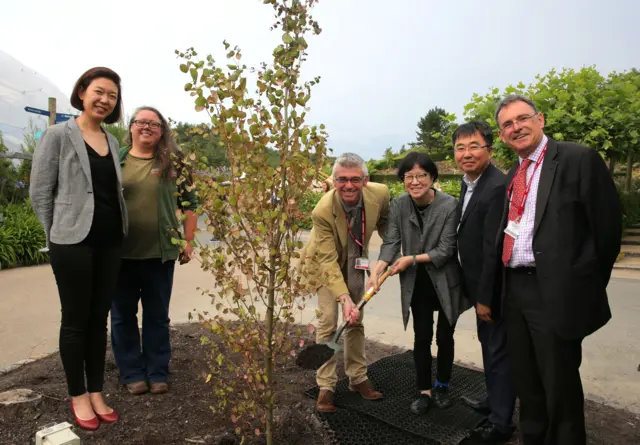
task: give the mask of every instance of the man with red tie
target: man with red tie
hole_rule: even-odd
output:
[[[515,388],[520,401],[520,428],[524,445],[586,445],[583,392],[579,370],[581,364],[583,339],[605,325],[611,317],[606,288],[621,245],[621,209],[618,195],[611,176],[597,151],[582,145],[550,139],[543,132],[545,119],[530,99],[512,94],[501,101],[496,110],[496,120],[501,140],[518,155],[518,161],[507,176],[507,198],[499,239],[505,282],[502,304],[506,320],[509,352],[515,376]]]

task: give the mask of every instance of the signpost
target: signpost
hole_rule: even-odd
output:
[[[40,115],[49,117],[49,126],[59,123],[64,122],[76,116],[75,115],[63,113],[56,113],[56,98],[49,98],[49,111],[45,110],[27,106],[23,108],[27,112]]]

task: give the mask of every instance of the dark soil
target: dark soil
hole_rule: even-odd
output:
[[[216,398],[201,376],[206,370],[208,346],[201,346],[200,337],[207,332],[199,324],[178,325],[172,329],[173,355],[170,380],[171,388],[169,394],[132,396],[118,382],[118,373],[112,354],[108,352],[104,390],[107,401],[120,413],[121,421],[110,425],[102,425],[95,433],[74,428],[84,445],[117,445],[230,444],[239,443],[233,434],[234,426],[228,415],[213,413],[208,407],[216,402]],[[66,421],[74,424],[69,408],[64,376],[58,353],[26,365],[0,376],[0,392],[15,388],[27,388],[43,395],[43,401],[36,416],[9,422],[0,417],[0,445],[23,445],[35,443],[35,433],[49,424]],[[285,389],[279,396],[275,422],[274,443],[289,445],[330,445],[332,435],[314,413],[314,402],[302,393],[315,384],[314,373],[289,366],[278,377],[278,384]],[[627,412],[588,401],[585,409],[590,445],[638,445],[640,441],[640,417]],[[400,349],[367,341],[367,354],[370,362],[402,351]],[[253,437],[251,443],[264,443],[264,437]],[[520,444],[517,439],[509,444]]]

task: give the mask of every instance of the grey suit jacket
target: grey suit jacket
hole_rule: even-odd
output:
[[[421,233],[417,214],[413,207],[410,197],[406,192],[395,198],[391,203],[388,223],[379,259],[391,263],[397,259],[401,250],[403,255],[418,255],[427,253],[431,259],[431,263],[426,263],[426,267],[444,312],[450,324],[454,326],[460,314],[471,307],[463,291],[461,271],[457,258],[456,249],[457,204],[454,197],[438,191],[423,222],[425,231]],[[412,296],[418,268],[423,271],[422,264],[410,266],[400,274],[402,314],[405,330],[408,322]]]
[[[65,122],[49,127],[39,139],[33,156],[30,183],[30,195],[32,206],[47,235],[47,243],[52,242],[58,244],[74,244],[83,241],[89,233],[92,224],[94,212],[94,199],[89,158],[83,137],[75,119],[71,119]],[[117,186],[122,218],[123,234],[127,234],[128,222],[127,211],[122,192],[121,170],[118,156],[119,144],[115,137],[107,133],[109,147],[113,158],[118,180]]]

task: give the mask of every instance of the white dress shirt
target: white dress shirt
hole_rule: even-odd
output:
[[[472,181],[468,178],[466,174],[462,177],[467,187],[466,192],[463,198],[463,204],[461,214],[461,221],[464,213],[470,200],[474,190],[482,174],[479,175],[476,179]],[[460,264],[462,264],[460,253],[458,247],[458,253],[457,253]],[[457,227],[457,232],[459,231],[460,221]]]
[[[515,241],[508,267],[535,267],[535,261],[532,244],[534,232],[534,224],[535,220],[537,195],[543,161],[536,170],[535,166],[548,142],[548,137],[544,134],[541,142],[534,152],[527,159],[532,161],[529,165],[526,172],[526,184],[527,188],[531,184],[524,206],[524,211],[520,221],[519,235]],[[522,164],[523,159],[519,158],[519,163]]]

